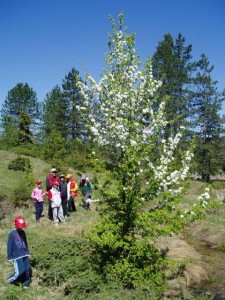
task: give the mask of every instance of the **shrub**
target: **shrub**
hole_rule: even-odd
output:
[[[82,172],[78,170],[76,173],[78,174],[76,175],[82,176],[83,173]]]
[[[18,157],[17,158],[9,162],[11,163],[8,164],[8,168],[9,170],[20,171],[24,172],[32,169],[32,167],[29,159],[28,158]]]
[[[10,209],[11,211],[11,208],[9,206],[9,202],[7,200],[7,196],[1,192],[0,193],[0,220],[4,218],[6,214],[7,216],[9,212]]]
[[[23,180],[14,188],[12,196],[12,202],[15,207],[28,207],[31,202],[31,196],[30,198],[31,192],[31,191],[29,187],[26,183],[25,180]]]
[[[39,147],[32,144],[26,144],[26,147],[19,145],[21,146],[13,147],[12,152],[17,153],[19,155],[24,155],[34,157],[38,157],[36,158],[40,157],[40,152]]]
[[[77,282],[80,277],[82,277],[82,274],[86,273],[86,279],[91,268],[90,260],[89,262],[88,257],[89,252],[88,247],[84,240],[80,238],[73,238],[57,237],[53,238],[50,237],[39,240],[32,240],[32,248],[31,266],[37,270],[41,285],[46,286],[50,285],[53,286],[58,286],[65,282],[69,280],[73,280],[79,285]]]
[[[87,299],[89,294],[90,295],[94,293],[99,293],[101,284],[102,284],[102,278],[97,274],[93,271],[89,269],[89,270],[83,272],[79,274],[79,277],[71,283],[66,285],[64,291],[64,295],[69,295],[73,297],[73,299]]]
[[[224,189],[225,187],[225,181],[223,180],[219,181],[218,179],[217,181],[213,181],[212,183],[212,187],[215,189]]]

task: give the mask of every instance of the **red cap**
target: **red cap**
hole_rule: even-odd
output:
[[[59,183],[57,182],[53,182],[54,183],[51,185],[55,186],[53,185],[59,186]]]
[[[18,217],[15,217],[14,222],[15,226],[20,229],[21,228],[26,228],[26,225],[24,217],[20,216],[16,216]]]
[[[38,184],[36,185],[41,184],[41,180],[36,180],[35,183]]]

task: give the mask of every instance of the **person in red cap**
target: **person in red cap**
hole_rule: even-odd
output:
[[[40,222],[41,215],[43,211],[43,196],[47,194],[47,192],[44,192],[42,191],[41,182],[42,184],[41,180],[36,180],[35,182],[36,186],[33,190],[31,194],[31,198],[34,200],[35,212],[36,218],[36,222]]]
[[[56,182],[53,182],[53,184],[52,188],[48,193],[48,198],[51,202],[51,205],[53,213],[53,222],[57,227],[60,220],[62,223],[65,223],[65,219],[63,214],[62,203],[61,194],[59,190],[59,184],[56,180]]]
[[[57,174],[56,176],[57,170],[56,168],[52,168],[50,169],[50,173],[46,178],[46,190],[48,193],[51,189],[53,185],[53,182],[59,182],[59,178]],[[52,210],[51,203],[50,199],[48,199],[48,218],[51,220],[53,220]]]
[[[14,220],[15,229],[9,233],[8,237],[7,248],[7,257],[8,261],[14,263],[14,273],[7,278],[8,283],[17,285],[22,284],[24,288],[29,287],[30,281],[30,272],[29,255],[30,255],[25,232],[22,228],[26,228],[25,218],[21,216],[17,216]]]

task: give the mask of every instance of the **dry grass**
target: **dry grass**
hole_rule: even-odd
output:
[[[165,237],[158,239],[157,244],[158,248],[163,250],[167,249],[167,256],[179,260],[186,260],[197,261],[201,259],[201,255],[191,246],[188,243],[177,236],[172,236],[174,237]]]
[[[185,268],[184,274],[186,278],[186,284],[188,287],[193,286],[197,284],[201,283],[201,282],[209,279],[209,277],[207,273],[203,267],[199,265],[191,263],[188,263]]]
[[[168,237],[160,238],[157,242],[158,248],[162,250],[167,251],[167,256],[172,259],[178,261],[182,261],[186,262],[185,269],[183,274],[186,280],[186,286],[189,287],[199,283],[204,280],[208,279],[207,273],[203,267],[202,256],[195,248],[190,245],[184,240],[182,236],[174,236],[172,237]],[[181,288],[179,281],[179,280],[169,281],[170,289],[178,289],[177,284]],[[174,287],[173,284],[171,284],[174,283]]]
[[[217,228],[219,227],[210,227],[208,223],[204,221],[200,222],[202,223],[198,222],[194,228],[192,228],[191,233],[192,236],[204,241],[212,248],[218,248],[219,245],[225,243],[225,234],[224,227],[220,226],[220,229]],[[200,226],[198,228],[197,224]]]

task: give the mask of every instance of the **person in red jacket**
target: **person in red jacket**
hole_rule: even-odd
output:
[[[47,192],[51,190],[52,187],[54,182],[59,182],[59,176],[56,175],[57,171],[57,169],[56,168],[52,168],[50,171],[50,173],[48,177],[47,175],[46,182],[46,190]],[[53,213],[51,205],[51,202],[49,198],[48,199],[48,216],[50,220],[53,220]]]

